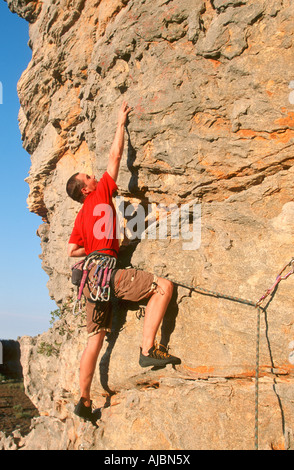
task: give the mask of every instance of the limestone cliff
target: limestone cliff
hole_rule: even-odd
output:
[[[78,207],[65,195],[65,183],[75,171],[91,171],[99,176],[106,167],[109,149],[114,134],[118,107],[125,98],[134,109],[129,120],[127,145],[118,183],[120,195],[132,202],[174,204],[201,203],[201,244],[192,250],[183,250],[183,238],[147,239],[129,244],[127,253],[133,265],[203,288],[255,301],[272,285],[279,271],[293,257],[294,225],[294,147],[293,62],[294,21],[292,0],[47,0],[8,0],[9,8],[29,22],[32,59],[18,83],[20,102],[19,122],[24,146],[31,156],[29,209],[44,219],[38,231],[42,247],[43,267],[50,277],[48,289],[63,313],[49,331],[35,338],[21,338],[22,362],[27,393],[42,415],[32,423],[32,431],[23,444],[25,449],[248,449],[254,447],[255,425],[256,309],[250,305],[198,293],[178,286],[164,327],[172,352],[182,357],[182,365],[176,369],[142,372],[138,364],[138,351],[142,322],[128,305],[116,305],[115,331],[106,341],[94,385],[94,404],[102,410],[97,428],[83,424],[72,414],[73,404],[78,397],[78,361],[87,340],[82,316],[73,317],[69,308],[74,294],[70,281],[70,264],[65,249]],[[260,449],[293,449],[294,393],[293,276],[280,283],[272,296],[267,299],[261,314],[258,435]]]

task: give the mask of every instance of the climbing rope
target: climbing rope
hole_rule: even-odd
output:
[[[274,283],[265,293],[259,300],[256,305],[259,306],[264,301],[266,297],[272,293],[273,293],[277,286],[281,281],[281,280],[285,280],[291,275],[294,273],[294,258],[292,258],[289,263],[286,264],[282,269],[276,278],[275,282]],[[291,269],[287,274],[283,275],[284,272],[288,266],[291,266]]]
[[[259,434],[259,366],[260,362],[259,358],[260,350],[260,327],[261,307],[257,305],[257,316],[256,339],[256,356],[255,379],[255,450],[258,450],[259,446],[258,444]]]
[[[169,277],[165,278],[177,285],[199,293],[240,303],[255,307],[257,310],[256,339],[256,355],[255,378],[255,449],[258,450],[259,445],[258,441],[259,435],[259,368],[260,360],[259,356],[260,352],[260,324],[261,312],[264,310],[261,306],[264,301],[269,295],[273,294],[280,282],[289,278],[294,272],[294,258],[292,258],[282,269],[279,273],[274,283],[257,302],[242,298],[233,296],[210,290],[197,286],[193,286],[183,282],[179,282]],[[290,266],[291,268],[288,273],[284,274],[285,270]]]

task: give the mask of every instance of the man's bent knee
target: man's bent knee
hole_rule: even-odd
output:
[[[174,286],[172,282],[166,279],[162,278],[158,278],[157,283],[157,284],[159,288],[159,292],[163,294],[164,295],[166,295],[171,298],[172,296]]]

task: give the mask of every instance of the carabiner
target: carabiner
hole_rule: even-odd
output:
[[[90,292],[90,296],[92,300],[96,302],[99,299],[101,290],[99,285],[98,287],[97,285],[97,292],[95,296],[94,297],[92,292]]]
[[[110,297],[110,288],[109,286],[105,286],[102,290],[101,297],[101,301],[107,301],[105,302],[109,301]],[[107,293],[105,296],[105,292],[107,289]]]
[[[74,316],[78,316],[82,310],[82,308],[81,301],[77,299],[74,304],[73,309],[73,314]],[[79,305],[79,309],[77,313],[75,313],[76,308],[77,304]]]

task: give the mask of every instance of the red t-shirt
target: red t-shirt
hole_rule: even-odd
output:
[[[72,233],[69,242],[85,248],[86,255],[102,249],[104,253],[116,256],[119,250],[119,242],[116,233],[116,212],[112,200],[113,193],[117,190],[117,186],[115,182],[106,171],[97,184],[96,190],[90,193],[86,198],[81,209],[77,215]]]

